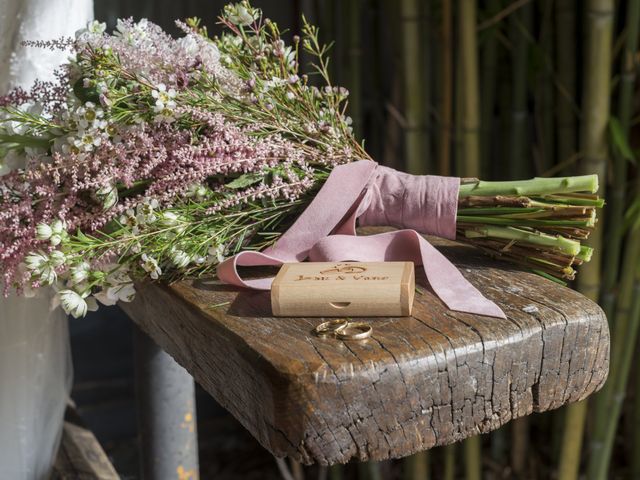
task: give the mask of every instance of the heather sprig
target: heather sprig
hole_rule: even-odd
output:
[[[245,2],[226,7],[219,21],[229,31],[211,39],[195,19],[177,23],[185,35],[175,40],[149,21],[119,20],[113,34],[107,34],[104,23],[92,22],[71,41],[55,42],[57,48],[72,47],[72,60],[63,68],[57,84],[40,85],[28,92],[17,90],[0,100],[0,153],[4,166],[0,190],[0,256],[6,293],[12,287],[25,291],[45,285],[53,286],[64,309],[74,315],[84,315],[96,299],[106,304],[132,299],[134,279],[173,279],[209,273],[225,257],[245,248],[262,248],[274,242],[306,204],[336,164],[367,156],[353,137],[345,112],[347,92],[329,84],[318,89],[299,68],[298,55],[301,46],[315,52],[326,71],[325,51],[318,46],[317,31],[305,24],[304,37],[286,45],[276,24]]]

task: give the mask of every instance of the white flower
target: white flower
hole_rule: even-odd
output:
[[[184,251],[172,248],[170,255],[173,263],[176,268],[183,268],[187,266],[191,261],[191,257]]]
[[[96,191],[96,197],[100,202],[101,200],[104,210],[108,210],[116,204],[118,200],[118,189],[114,186],[110,185],[101,188]]]
[[[66,313],[71,315],[75,318],[84,317],[88,310],[88,306],[83,296],[72,290],[67,289],[59,292],[58,294],[62,308]]]
[[[158,264],[157,260],[150,256],[146,254],[142,254],[141,259],[142,260],[141,265],[143,269],[150,274],[151,279],[158,279],[162,272]]]
[[[224,253],[225,249],[224,245],[212,245],[208,250],[208,256],[209,254],[208,261],[211,263],[221,263],[224,259]]]
[[[155,221],[156,217],[154,211],[158,208],[159,204],[157,200],[153,198],[146,197],[141,204],[138,205],[136,209],[137,213],[137,218],[140,224],[149,223]]]
[[[36,230],[36,238],[39,240],[47,240],[51,237],[53,232],[52,228],[48,225],[43,223],[41,223],[37,225]]]
[[[92,126],[98,128],[105,128],[107,124],[106,121],[102,120],[104,113],[102,109],[96,107],[96,105],[92,102],[86,102],[83,106],[78,108],[75,113],[77,117],[77,123],[81,129],[86,129]]]
[[[166,108],[172,110],[176,105],[174,99],[178,93],[171,87],[168,91],[165,85],[161,83],[157,85],[156,89],[151,92],[152,97],[156,99],[155,104],[154,111],[158,112]]]
[[[101,145],[103,139],[101,133],[94,131],[89,130],[85,131],[79,131],[80,136],[77,138],[70,137],[70,141],[72,141],[73,146],[77,148],[80,152],[91,152],[97,147]]]
[[[204,185],[200,184],[192,184],[189,188],[185,196],[190,198],[194,196],[197,200],[201,200],[207,197],[208,191]]]
[[[134,209],[127,209],[124,214],[120,216],[119,221],[123,226],[128,227],[133,235],[136,235],[139,231],[139,219],[136,215]]]
[[[254,9],[243,3],[239,3],[234,5],[232,4],[225,6],[225,12],[227,15],[230,22],[236,25],[243,26],[249,25],[259,18],[260,12],[258,9]]]
[[[96,20],[89,22],[85,28],[78,30],[75,34],[76,38],[80,37],[87,33],[94,35],[99,35],[103,34],[106,30],[106,23],[102,23]]]
[[[186,229],[187,225],[186,224],[187,220],[182,216],[176,214],[170,211],[164,211],[159,214],[159,219],[162,225],[166,227],[178,227],[174,231],[178,233],[182,232]]]
[[[46,285],[50,285],[54,283],[57,279],[57,275],[53,267],[49,265],[45,265],[40,271],[39,279],[41,283]]]
[[[52,233],[49,239],[52,246],[56,246],[60,244],[63,240],[67,238],[67,234],[66,230],[67,226],[66,223],[56,218],[50,225]]]
[[[66,260],[66,255],[62,252],[58,250],[54,250],[50,255],[50,264],[56,267],[60,266],[64,264]]]
[[[56,234],[61,234],[66,231],[66,223],[61,220],[57,219],[52,222],[51,227],[53,233]]]
[[[43,267],[48,264],[48,257],[41,253],[34,253],[26,256],[25,261],[27,268],[35,272],[39,271]]]
[[[108,306],[110,305],[114,305],[119,301],[128,302],[132,301],[135,296],[135,289],[133,283],[125,283],[109,287],[94,295],[101,303]]]
[[[71,272],[70,277],[73,284],[78,284],[84,281],[89,277],[90,269],[90,265],[86,262],[81,262],[81,263],[71,268]]]

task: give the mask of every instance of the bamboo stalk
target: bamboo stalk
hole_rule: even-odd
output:
[[[555,135],[553,68],[553,36],[554,32],[553,25],[553,0],[541,0],[540,5],[540,23],[539,46],[540,52],[543,57],[540,68],[540,72],[536,81],[536,130],[538,134],[540,160],[537,165],[539,174],[548,171],[554,164],[554,143]]]
[[[459,24],[459,48],[462,94],[461,122],[462,148],[464,159],[462,174],[468,176],[480,176],[480,114],[478,60],[476,28],[477,22],[477,7],[476,0],[459,0],[459,10],[458,14]]]
[[[580,164],[580,171],[584,173],[597,173],[604,184],[605,180],[608,148],[607,139],[607,126],[609,118],[610,72],[613,29],[614,0],[586,0],[585,5],[585,17],[586,53],[584,65],[584,83],[582,107],[583,119],[580,135],[580,144],[583,157]],[[579,403],[568,407],[566,429],[567,433],[563,440],[559,480],[573,480],[577,478],[586,410],[586,405]],[[597,301],[600,291],[601,272],[600,257],[600,248],[602,244],[602,228],[596,228],[589,244],[594,250],[594,259],[582,268],[578,281],[578,288],[583,294]],[[591,451],[589,471],[595,473],[605,463],[603,456]]]
[[[368,461],[366,462],[362,462],[357,464],[358,474],[358,480],[382,480],[382,476],[379,463],[372,461]]]
[[[466,480],[482,480],[482,475],[481,442],[480,436],[476,435],[477,436],[470,437],[465,440],[463,444],[464,449],[465,469],[465,476]]]
[[[605,313],[608,317],[612,315],[615,302],[615,288],[618,275],[623,231],[622,227],[625,203],[627,160],[619,153],[613,156],[613,174],[611,191],[607,195],[608,205],[607,212],[608,216],[607,245],[607,259],[603,271],[603,290],[601,305]],[[634,57],[638,49],[638,36],[640,32],[640,1],[629,1],[626,15],[626,38],[625,47],[621,61],[621,70],[618,99],[617,114],[623,135],[629,136],[631,118],[636,77]]]
[[[461,169],[458,173],[468,176],[479,176],[481,168],[480,161],[480,113],[479,90],[478,54],[477,45],[477,0],[458,0],[459,58],[459,93],[461,94],[460,113],[461,140],[460,144],[462,157]],[[478,436],[467,438],[463,444],[467,480],[480,480],[482,475],[481,454],[481,442]]]
[[[509,36],[512,47],[512,77],[513,87],[511,111],[511,127],[509,145],[510,178],[523,178],[529,176],[528,169],[529,158],[527,154],[528,149],[526,145],[529,115],[527,104],[527,78],[530,43],[528,37],[532,20],[532,9],[531,4],[527,4],[509,17]]]
[[[605,425],[601,449],[594,452],[590,458],[588,472],[589,478],[599,480],[608,478],[611,456],[616,432],[625,397],[628,377],[637,337],[640,320],[640,229],[636,228],[629,236],[627,240],[628,244],[625,252],[621,286],[620,301],[616,311],[615,327],[611,348],[612,356],[609,382],[612,390],[607,412],[609,421]]]
[[[637,433],[640,429],[640,406],[638,403],[640,400],[640,382],[638,378],[639,372],[636,366],[635,380],[633,413],[630,427],[633,434],[633,439],[631,447],[631,473],[630,471],[631,478],[640,478],[640,439]],[[640,350],[640,348],[636,348],[636,352]],[[637,366],[637,358],[636,360],[636,364]]]
[[[575,0],[555,0],[556,41],[556,78],[559,85],[556,100],[557,122],[557,159],[559,163],[566,162],[576,154],[577,146],[576,109],[575,105],[576,93],[576,14],[577,6]],[[564,175],[570,175],[575,169],[568,167],[564,169]]]
[[[407,457],[403,461],[403,476],[404,480],[429,480],[429,458],[427,450]]]
[[[627,160],[619,153],[614,155],[612,189],[608,197],[609,202],[608,211],[609,216],[607,236],[607,261],[605,262],[601,304],[606,316],[612,319],[616,300],[616,290],[619,271],[621,245],[623,237],[622,227],[625,201]],[[617,113],[623,135],[628,136],[630,128],[631,108],[633,101],[633,90],[635,82],[635,67],[633,57],[638,48],[638,38],[640,18],[640,1],[630,1],[626,14],[626,29],[627,35],[621,65],[620,89],[618,100]],[[591,450],[597,452],[601,446],[607,425],[610,421],[609,405],[611,401],[611,392],[614,382],[608,382],[595,398],[595,424],[591,442]]]
[[[456,444],[451,444],[443,447],[444,463],[444,469],[442,479],[445,480],[455,480],[456,466],[456,460],[455,456],[456,450]]]
[[[343,480],[344,478],[344,465],[338,464],[329,467],[328,472],[328,476],[329,480]]]
[[[528,438],[529,434],[529,424],[528,417],[525,416],[517,419],[512,422],[511,437],[511,467],[517,478],[522,478],[526,472],[527,466],[527,459],[529,458],[529,454],[528,450],[529,444]]]
[[[481,125],[483,134],[481,140],[481,155],[482,173],[483,177],[487,177],[491,176],[492,145],[493,135],[494,111],[496,100],[496,91],[498,67],[497,63],[498,59],[498,44],[497,33],[498,25],[492,25],[484,34],[484,42],[482,46],[481,79],[481,87],[482,91],[481,100]],[[501,0],[488,0],[486,7],[486,17],[490,18],[497,14],[500,10],[501,4]]]
[[[402,40],[403,46],[404,100],[404,114],[406,123],[405,132],[405,149],[407,172],[414,174],[422,174],[429,171],[429,151],[427,143],[428,137],[425,130],[427,121],[429,87],[422,55],[421,33],[426,27],[426,23],[421,21],[420,8],[421,2],[417,0],[401,0]]]
[[[346,33],[346,45],[345,60],[343,69],[345,76],[345,85],[349,92],[349,105],[348,112],[353,121],[353,128],[356,139],[362,139],[363,116],[362,107],[362,74],[361,27],[362,9],[361,0],[348,0],[350,1],[340,3],[342,11]]]
[[[452,0],[442,0],[442,7],[441,50],[441,90],[442,92],[440,110],[441,122],[441,127],[438,157],[438,173],[445,176],[450,175],[451,145],[451,133],[453,126],[453,102],[452,98],[453,80],[453,52],[452,31],[453,27]]]

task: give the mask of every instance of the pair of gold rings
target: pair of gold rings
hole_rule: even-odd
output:
[[[371,336],[372,332],[372,326],[363,322],[350,322],[345,319],[336,319],[324,322],[314,328],[314,333],[318,336],[324,337],[333,336],[341,340],[362,340]]]

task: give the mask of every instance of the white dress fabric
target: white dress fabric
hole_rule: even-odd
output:
[[[59,308],[50,312],[50,292],[42,291],[36,298],[0,297],[0,479],[25,480],[39,480],[48,478],[60,439],[64,412],[71,386],[72,375],[66,315]],[[76,30],[83,27],[93,16],[93,0],[0,0],[0,93],[5,93],[13,87],[20,86],[28,89],[35,79],[51,80],[53,70],[68,57],[69,52],[51,51],[21,46],[23,40],[44,40],[73,35]]]

